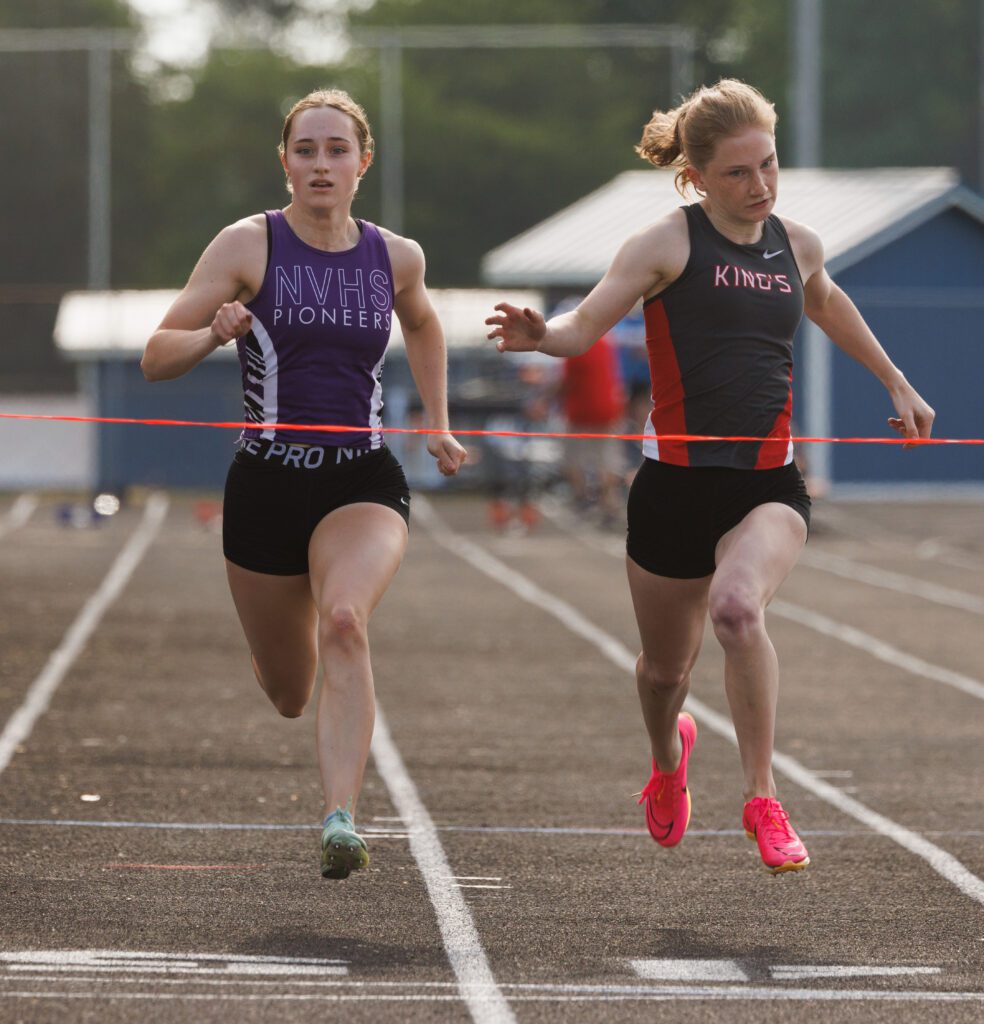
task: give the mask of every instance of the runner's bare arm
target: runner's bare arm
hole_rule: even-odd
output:
[[[507,303],[496,304],[498,315],[490,317],[484,322],[494,328],[488,335],[501,351],[540,351],[553,356],[564,357],[582,354],[624,317],[640,299],[658,293],[681,273],[689,254],[689,243],[684,215],[680,210],[675,212],[628,239],[619,250],[604,277],[576,309],[545,321],[540,313],[531,309],[519,309]]]
[[[920,396],[892,361],[847,294],[831,279],[824,266],[822,242],[815,233],[801,225],[786,225],[804,275],[805,289],[805,314],[843,351],[871,372],[886,387],[898,417],[889,417],[888,422],[901,436],[929,438],[936,413]]]
[[[207,247],[186,284],[147,343],[141,364],[145,377],[151,381],[170,380],[187,373],[218,347],[244,334],[250,329],[252,319],[244,304],[259,290],[266,256],[265,221],[261,215],[224,228]]]
[[[447,366],[446,345],[442,326],[425,288],[425,257],[417,242],[384,231],[394,275],[394,311],[401,324],[409,365],[424,407],[427,428],[441,432],[427,435],[427,449],[436,458],[439,472],[448,476],[455,475],[467,457],[466,451],[450,434],[447,404]]]

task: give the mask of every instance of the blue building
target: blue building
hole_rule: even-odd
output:
[[[984,199],[962,186],[949,168],[846,170],[783,169],[776,212],[816,228],[824,242],[828,271],[855,303],[897,365],[937,411],[935,436],[954,438],[984,437],[984,405],[979,394],[984,376]],[[672,170],[626,171],[601,188],[485,255],[482,274],[488,285],[543,288],[555,296],[588,291],[601,278],[623,240],[684,202],[674,188]],[[812,323],[805,321],[798,334],[794,392],[794,416],[800,436],[894,437],[885,420],[894,413],[885,391],[871,374],[842,353]],[[984,446],[930,446],[904,451],[896,445],[860,444],[804,445],[813,474],[831,481],[839,495],[892,488],[910,495],[984,486]]]

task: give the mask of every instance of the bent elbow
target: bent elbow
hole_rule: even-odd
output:
[[[144,377],[149,382],[156,382],[163,379],[160,367],[152,351],[152,341],[146,348],[139,364]]]

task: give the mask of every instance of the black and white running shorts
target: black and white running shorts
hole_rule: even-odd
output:
[[[279,441],[243,440],[234,457],[226,479],[223,513],[223,551],[229,561],[248,570],[275,575],[295,575],[308,573],[308,546],[315,528],[325,516],[343,506],[363,502],[379,504],[392,508],[409,524],[410,494],[403,468],[388,448],[362,449],[294,444]]]

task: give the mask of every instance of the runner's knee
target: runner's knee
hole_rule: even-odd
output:
[[[351,650],[363,647],[367,644],[367,628],[364,616],[350,604],[336,604],[322,614],[319,623],[319,640],[322,648],[343,649]]]
[[[638,659],[636,667],[637,683],[640,690],[645,690],[656,692],[671,690],[684,684],[688,678],[692,667],[692,661],[673,663],[659,663],[647,658],[643,653]]]
[[[735,588],[720,595],[712,595],[709,611],[710,618],[717,638],[725,648],[744,645],[752,640],[763,626],[764,620],[763,610],[753,594],[743,588]]]

